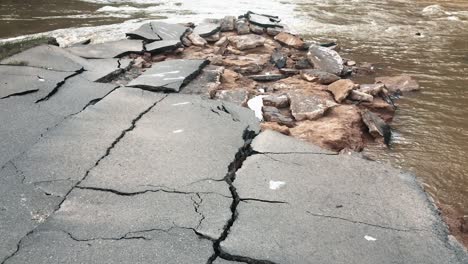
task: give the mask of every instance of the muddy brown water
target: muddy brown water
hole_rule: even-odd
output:
[[[227,9],[224,1],[203,0],[199,1],[169,1],[147,0],[128,1],[114,0],[22,0],[0,0],[0,39],[64,28],[110,24],[138,18],[159,18],[179,16],[183,22],[195,17],[217,17],[227,14],[240,14],[248,10],[276,14],[284,18],[293,30],[303,33],[306,38],[322,41],[337,41],[342,48],[342,56],[359,61],[375,63],[378,75],[411,74],[421,83],[422,91],[404,95],[398,102],[399,109],[392,125],[395,131],[391,149],[370,146],[366,152],[376,159],[389,162],[406,170],[414,172],[423,183],[427,191],[440,202],[454,208],[458,215],[468,215],[468,0],[422,0],[416,1],[398,0],[343,0],[233,1]]]

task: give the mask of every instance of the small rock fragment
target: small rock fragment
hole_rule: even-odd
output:
[[[227,16],[222,19],[220,27],[221,31],[233,31],[235,28],[235,24],[236,18],[233,16]]]
[[[277,108],[285,108],[289,107],[290,103],[289,99],[287,95],[283,94],[284,95],[269,95],[263,98],[263,104],[266,106],[273,106]]]
[[[283,68],[286,66],[287,58],[282,52],[276,49],[275,50],[271,56],[271,63],[272,63],[279,69]]]
[[[341,79],[340,78],[340,77],[330,73],[318,70],[302,70],[301,73],[301,77],[305,80],[310,82],[314,82],[326,85],[328,85]]]
[[[207,43],[207,41],[205,39],[198,35],[194,33],[192,33],[188,35],[188,39],[194,44],[192,45],[200,46],[204,47]]]
[[[399,75],[401,76],[387,77],[380,77],[375,79],[377,83],[383,83],[388,90],[388,91],[392,93],[405,92],[419,90],[420,88],[419,83],[410,77],[412,76],[406,75]]]
[[[307,58],[301,58],[297,60],[295,64],[295,68],[298,69],[309,69],[313,67],[313,65],[311,65]]]
[[[287,75],[295,75],[300,73],[300,70],[291,68],[282,68],[278,70],[281,72],[280,73]]]
[[[288,77],[282,74],[261,74],[259,75],[253,75],[247,76],[250,78],[256,81],[264,82],[265,81],[276,81]]]
[[[390,142],[391,136],[391,130],[390,126],[383,121],[378,115],[369,111],[366,110],[361,113],[364,122],[368,128],[369,129],[369,133],[375,138],[382,137],[384,137],[384,141],[387,146]]]
[[[264,33],[264,29],[262,27],[255,25],[251,23],[249,26],[251,31],[252,32],[256,34],[262,34]]]
[[[328,48],[317,45],[311,45],[307,54],[307,57],[310,63],[312,64],[320,70],[334,74],[338,76],[341,76],[344,70],[343,61],[339,54],[335,51]]]
[[[351,100],[367,102],[372,102],[374,98],[372,95],[356,90],[352,90],[349,96],[349,97]]]
[[[250,29],[249,24],[246,19],[242,18],[237,20],[235,26],[236,24],[236,30],[239,35],[248,34],[250,33]]]
[[[269,27],[266,29],[266,33],[271,36],[275,36],[282,32],[283,32],[283,28],[277,27]]]
[[[239,50],[243,50],[256,48],[257,47],[264,46],[265,42],[265,38],[264,37],[252,34],[247,34],[249,35],[236,36],[232,36],[228,38],[230,42],[233,46]]]
[[[385,85],[381,83],[376,83],[378,84],[361,84],[359,89],[358,91],[368,94],[373,95],[371,96],[376,96],[381,93],[385,89]]]
[[[262,108],[263,116],[264,120],[268,122],[276,122],[276,123],[290,127],[294,127],[294,120],[291,118],[282,114],[281,113],[276,107],[270,106],[263,106]]]
[[[285,32],[281,32],[274,37],[274,39],[284,45],[298,49],[303,49],[304,47],[304,41],[299,37]]]
[[[228,41],[228,40],[227,36],[224,36],[218,40],[214,45],[220,47],[227,43]]]
[[[350,66],[355,66],[356,64],[356,62],[351,60],[350,60],[346,62],[346,65],[352,67]]]
[[[339,103],[340,103],[345,99],[346,99],[351,92],[355,87],[355,83],[350,80],[346,79],[342,79],[335,82],[329,85],[327,89],[333,93],[335,100]]]
[[[219,40],[220,40],[220,33],[218,32],[210,36],[206,37],[205,36],[205,40],[207,40],[209,42],[215,42]]]

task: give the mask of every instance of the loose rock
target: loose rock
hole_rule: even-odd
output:
[[[290,103],[289,98],[287,95],[283,94],[284,95],[269,95],[265,97],[263,97],[263,104],[266,106],[272,106],[278,108],[285,108],[289,107]]]
[[[237,36],[232,36],[228,38],[230,42],[233,46],[239,50],[243,50],[252,49],[257,47],[264,46],[265,42],[265,38],[257,35],[251,34],[247,34],[249,35]]]
[[[295,63],[295,68],[298,69],[309,69],[313,67],[313,65],[311,65],[307,58],[302,58],[298,59]]]
[[[385,85],[381,83],[376,83],[378,84],[361,84],[359,89],[358,91],[369,94],[373,96],[376,96],[384,91],[385,87]]]
[[[256,81],[262,81],[260,82],[267,81],[276,81],[281,79],[286,78],[286,76],[282,74],[262,74],[260,75],[253,75],[247,76],[250,78]]]
[[[305,80],[310,82],[314,82],[326,85],[330,84],[339,80],[340,80],[340,77],[330,73],[318,70],[302,70],[301,73],[301,77]]]
[[[296,69],[288,68],[282,68],[278,70],[280,71],[280,73],[287,75],[295,75],[300,73],[300,70]]]
[[[307,54],[307,57],[310,63],[312,64],[320,70],[334,74],[338,76],[341,76],[344,70],[343,61],[339,54],[335,51],[328,48],[322,47],[318,45],[311,45]]]
[[[399,75],[401,76],[387,77],[380,77],[375,79],[377,83],[383,83],[388,90],[389,92],[394,93],[402,92],[415,91],[420,89],[419,83],[410,77],[412,76],[406,75]]]
[[[324,114],[328,109],[337,105],[330,96],[327,92],[319,91],[307,92],[296,90],[287,93],[290,99],[291,109],[292,114],[297,121],[310,120],[314,120],[324,115]]]
[[[270,106],[263,106],[262,108],[263,116],[264,120],[268,122],[275,122],[281,125],[286,125],[284,126],[293,127],[294,125],[294,121],[293,119],[282,114],[280,112],[276,107]]]
[[[384,137],[384,142],[388,145],[390,141],[391,137],[391,130],[390,126],[383,121],[378,115],[369,111],[363,111],[362,113],[362,117],[363,121],[369,129],[369,133],[375,138],[382,137]]]
[[[274,37],[274,39],[284,45],[298,49],[303,49],[304,47],[304,41],[300,38],[297,36],[285,32],[281,32]]]
[[[250,33],[250,29],[249,24],[246,19],[242,18],[237,20],[235,26],[236,24],[236,30],[239,35],[249,34]]]
[[[220,90],[216,92],[215,98],[221,100],[231,102],[238,105],[246,105],[248,98],[248,93],[246,90],[242,89],[234,89],[230,90]]]
[[[206,37],[205,36],[205,40],[207,40],[209,42],[215,42],[220,40],[220,33],[218,32],[210,36]]]
[[[266,33],[271,36],[275,36],[282,32],[283,32],[283,28],[277,27],[269,27],[266,29]]]
[[[251,32],[252,32],[256,34],[263,34],[264,32],[264,28],[261,27],[253,24],[252,23],[249,25]]]
[[[220,47],[226,44],[227,42],[228,44],[228,40],[227,36],[224,36],[218,40],[214,45]]]
[[[271,57],[271,62],[279,69],[283,68],[286,66],[287,58],[284,54],[280,51],[276,49],[272,54]]]
[[[207,42],[205,39],[198,35],[194,33],[190,33],[192,34],[188,35],[188,39],[194,44],[192,45],[200,46],[204,46],[208,43]]]
[[[222,19],[220,27],[221,31],[233,31],[235,28],[235,24],[236,18],[233,16],[227,16]]]
[[[339,80],[329,85],[327,89],[333,93],[335,100],[339,103],[340,103],[345,99],[346,99],[351,92],[355,87],[355,85],[353,81],[346,79],[342,79],[344,80]]]
[[[349,96],[350,99],[353,100],[357,101],[372,102],[374,98],[372,95],[360,91],[354,90],[352,90]]]

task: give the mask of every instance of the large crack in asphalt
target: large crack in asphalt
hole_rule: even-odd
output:
[[[85,70],[84,68],[81,68],[74,73],[66,77],[60,82],[45,96],[37,100],[35,103],[39,103],[43,101],[47,101],[48,100],[59,91],[60,87],[61,87],[65,84],[67,80],[75,76],[82,74]]]
[[[258,134],[247,127],[244,131],[243,136],[244,144],[235,155],[234,160],[229,164],[227,173],[224,178],[224,180],[228,185],[232,196],[231,211],[231,216],[225,225],[221,236],[216,240],[213,243],[214,254],[207,260],[207,264],[211,264],[219,257],[226,260],[246,263],[251,264],[274,264],[276,263],[266,260],[256,259],[244,256],[233,255],[226,252],[221,248],[221,243],[227,239],[231,229],[238,217],[237,207],[242,200],[240,197],[234,184],[237,172],[242,166],[246,159],[253,154],[251,144],[253,140]]]
[[[159,103],[164,100],[168,96],[164,96],[155,102],[150,106],[142,112],[131,121],[131,125],[126,129],[122,131],[120,135],[116,138],[106,150],[104,154],[100,157],[92,167],[86,171],[85,175],[78,181],[75,184],[63,197],[62,201],[56,207],[54,211],[51,215],[60,209],[62,205],[67,198],[74,189],[82,182],[87,178],[91,171],[99,165],[102,160],[109,156],[111,152],[115,147],[125,136],[128,133],[135,129],[137,123],[141,118],[155,107]],[[15,251],[3,259],[0,264],[4,264],[10,259],[16,255],[20,250],[24,240],[36,231],[37,227],[30,231],[17,242]],[[70,78],[73,76],[69,76]]]

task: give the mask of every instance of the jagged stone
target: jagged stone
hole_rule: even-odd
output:
[[[250,23],[249,28],[250,26],[250,31],[256,34],[263,34],[264,32],[264,28],[254,24]]]
[[[330,73],[318,70],[302,70],[301,73],[301,77],[305,80],[310,82],[314,82],[326,85],[328,85],[335,82],[336,81],[340,80],[340,77]]]
[[[179,92],[182,86],[186,84],[198,75],[201,70],[209,63],[205,60],[169,60],[153,64],[153,66],[127,85],[129,87],[136,87],[158,91],[164,91]]]
[[[313,67],[313,65],[311,65],[307,58],[299,58],[295,63],[295,68],[298,69],[309,69]]]
[[[255,74],[261,72],[269,60],[270,55],[259,55],[249,54],[249,55],[234,57],[227,56],[223,61],[223,65],[230,68],[239,73],[246,74]]]
[[[66,48],[67,51],[73,54],[84,58],[91,59],[119,58],[132,53],[141,54],[143,51],[143,44],[141,40],[117,40],[119,41],[114,41],[102,43],[77,46]]]
[[[237,105],[242,105],[242,106],[246,104],[248,99],[248,93],[246,90],[242,89],[233,89],[229,90],[220,90],[216,92],[215,99],[221,100],[233,103]]]
[[[210,36],[206,37],[205,36],[205,40],[207,40],[209,42],[215,42],[219,41],[221,37],[220,38],[220,33],[218,32]]]
[[[374,98],[372,95],[362,92],[356,90],[352,90],[349,96],[350,99],[353,100],[363,102],[372,102]]]
[[[310,45],[307,55],[307,57],[310,63],[320,70],[334,74],[338,76],[341,76],[344,70],[343,61],[339,54],[335,51],[328,48],[317,45]]]
[[[383,83],[388,90],[389,92],[394,93],[402,92],[415,91],[420,89],[419,85],[411,76],[407,75],[399,75],[401,76],[385,77],[379,77],[375,79],[377,83]]]
[[[151,53],[152,54],[162,53],[167,51],[171,51],[176,49],[182,45],[180,44],[182,44],[180,40],[160,40],[162,41],[157,41],[147,44],[145,44],[145,49],[146,51]]]
[[[224,36],[218,40],[214,45],[219,47],[223,46],[228,43],[228,39],[227,36]]]
[[[271,62],[279,69],[284,68],[286,65],[287,60],[287,56],[286,56],[279,50],[275,49],[271,56]]]
[[[327,110],[337,105],[328,93],[323,91],[312,91],[306,92],[298,90],[294,90],[287,93],[290,100],[291,107],[291,112],[293,116],[297,121],[310,120],[314,120],[324,115]]]
[[[239,35],[249,34],[250,33],[250,29],[248,21],[244,18],[243,18],[236,20],[235,26],[236,30]]]
[[[369,94],[373,96],[376,96],[383,92],[385,88],[385,85],[382,83],[378,83],[376,84],[360,84],[359,90],[358,91]]]
[[[184,46],[189,47],[193,44],[192,43],[188,38],[189,37],[185,36],[183,37],[182,37],[181,41]]]
[[[220,27],[221,31],[232,31],[235,29],[236,23],[236,17],[234,16],[226,16],[222,19]]]
[[[293,127],[295,123],[293,119],[289,117],[282,114],[276,107],[270,106],[263,106],[262,108],[263,116],[264,120],[268,122],[275,122],[281,125],[284,125],[289,127]]]
[[[274,39],[284,45],[297,49],[303,49],[304,47],[304,41],[299,37],[289,33],[285,32],[281,32],[274,37]]]
[[[247,76],[250,78],[256,81],[266,82],[271,81],[276,81],[288,77],[282,74],[261,74],[259,75],[253,75]]]
[[[333,93],[335,100],[339,103],[346,99],[351,92],[356,86],[356,84],[350,80],[346,79],[342,79],[334,82],[332,84],[328,85],[328,90]]]
[[[279,27],[269,27],[266,29],[266,33],[271,36],[275,36],[282,32],[283,32],[284,29]]]
[[[190,41],[191,41],[193,45],[198,46],[204,47],[207,43],[207,41],[199,35],[192,33],[187,36]]]
[[[131,32],[127,33],[126,32],[126,36],[132,39],[139,39],[147,41],[157,41],[162,40],[160,36],[153,30],[151,23],[145,23],[137,29]]]
[[[281,72],[280,73],[287,75],[295,75],[300,73],[300,70],[291,68],[282,68],[278,70]]]
[[[375,138],[383,137],[386,144],[389,144],[391,137],[391,130],[390,126],[383,121],[378,115],[367,110],[363,110],[361,114],[363,121],[366,125],[368,128],[369,133]]]
[[[204,23],[195,27],[194,31],[192,32],[204,38],[209,37],[219,32],[220,32],[220,24],[210,23]]]
[[[237,49],[242,51],[243,50],[252,49],[257,47],[264,46],[265,42],[265,38],[264,37],[252,34],[247,34],[249,35],[233,36],[232,36],[228,38],[230,43]]]
[[[287,95],[283,94],[284,95],[269,95],[265,97],[261,98],[263,99],[263,104],[266,106],[273,106],[277,108],[285,108],[289,107],[290,103],[289,98]]]

